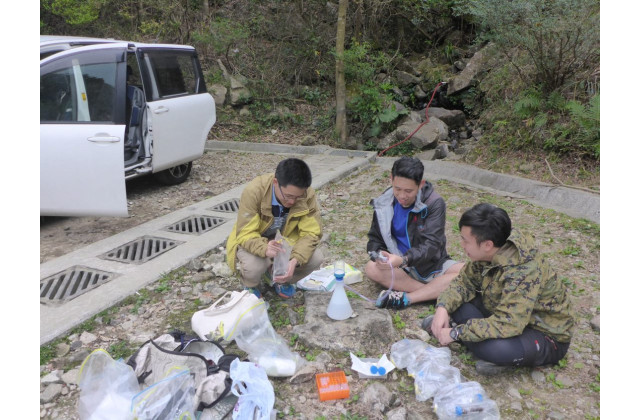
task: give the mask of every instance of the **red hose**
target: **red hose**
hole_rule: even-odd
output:
[[[397,143],[392,145],[378,153],[378,157],[380,157],[387,151],[405,142],[411,138],[421,127],[429,122],[428,111],[429,108],[437,90],[443,82],[439,82],[436,86],[433,92],[430,100],[427,105],[425,109],[425,116],[426,120],[419,125],[412,133],[403,140]]]

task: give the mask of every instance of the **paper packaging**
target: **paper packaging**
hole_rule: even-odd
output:
[[[377,378],[381,379],[386,378],[387,374],[393,370],[395,366],[392,362],[388,360],[386,354],[379,359],[364,358],[360,359],[351,352],[350,355],[352,362],[352,370],[357,371],[359,374],[360,378],[368,378],[372,379]],[[379,370],[380,368],[384,368],[385,372],[383,375],[376,375],[372,374],[372,366],[376,368],[375,370]]]
[[[302,290],[323,291],[332,291],[335,286],[335,278],[333,274],[333,264],[314,271],[310,274],[297,282],[297,287]],[[362,273],[349,264],[345,264],[345,276],[343,282],[347,285],[357,283],[362,281]]]

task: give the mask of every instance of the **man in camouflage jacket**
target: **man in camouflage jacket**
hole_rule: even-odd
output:
[[[471,260],[438,298],[435,315],[423,324],[426,330],[430,329],[443,346],[455,341],[462,341],[482,363],[477,368],[490,364],[504,366],[534,366],[557,363],[567,353],[575,320],[566,289],[548,264],[534,247],[531,239],[511,230],[511,221],[504,210],[489,204],[482,203],[475,206],[462,215],[459,224],[463,248]],[[451,327],[449,313],[456,326]]]

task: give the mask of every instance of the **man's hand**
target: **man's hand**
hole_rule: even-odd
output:
[[[294,258],[289,261],[288,269],[286,275],[274,277],[274,282],[279,283],[288,283],[291,279],[293,276],[296,267],[298,263],[297,259],[295,258]]]
[[[445,328],[441,329],[439,335],[435,335],[441,345],[447,345],[455,341],[451,338],[450,333],[452,329],[447,327],[448,328]]]
[[[376,259],[376,267],[381,270],[390,270],[389,261],[393,267],[398,267],[402,262],[402,257],[394,254],[390,254],[389,252],[381,250],[379,254],[387,258],[387,261],[385,262]]]
[[[272,258],[276,256],[278,252],[282,252],[283,250],[281,245],[278,241],[274,240],[270,240],[267,245],[267,249],[265,253],[267,257]]]
[[[432,323],[431,328],[433,334],[439,341],[443,345],[447,344],[452,341],[449,335],[451,329],[449,326],[449,316],[447,310],[443,307],[437,307],[434,316]],[[448,338],[449,341],[446,343],[442,343]]]

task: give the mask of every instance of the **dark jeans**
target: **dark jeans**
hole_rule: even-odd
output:
[[[556,363],[564,357],[569,347],[569,343],[559,343],[539,331],[526,327],[521,335],[508,338],[489,339],[478,342],[463,341],[464,345],[478,358],[500,365],[525,366],[537,366]],[[470,319],[485,318],[492,315],[483,305],[480,297],[476,297],[470,302],[464,304],[451,314],[451,318],[458,324],[463,324]]]

